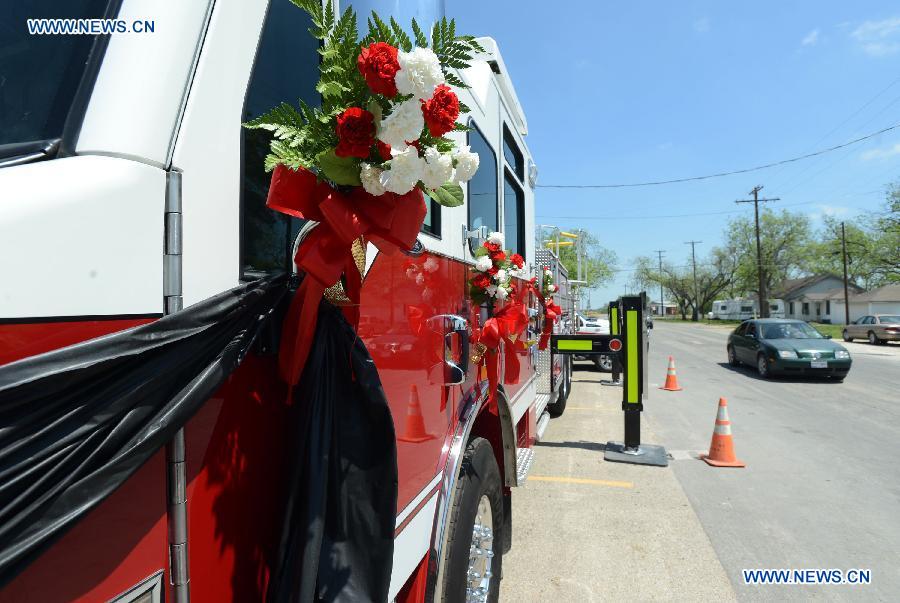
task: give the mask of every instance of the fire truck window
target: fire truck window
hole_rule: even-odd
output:
[[[441,238],[441,212],[440,214],[441,205],[435,201],[426,196],[425,200],[427,211],[422,227],[422,232],[428,233],[438,238]]]
[[[302,99],[312,105],[319,105],[320,99],[314,88],[318,78],[317,42],[310,35],[303,35],[312,25],[310,17],[288,0],[271,0],[246,95],[242,121],[250,120],[262,114],[286,100]],[[302,224],[301,220],[291,218],[268,209],[265,205],[271,175],[264,170],[264,159],[269,150],[270,134],[263,130],[241,129],[243,150],[242,171],[241,269],[244,276],[249,277],[252,273],[291,269],[290,253],[294,239]]]
[[[0,69],[0,145],[44,141],[60,137],[74,97],[88,63],[88,58],[96,36],[88,35],[45,35],[29,34],[26,20],[41,18],[91,19],[104,17],[107,0],[18,0],[0,4],[0,55],[2,62]],[[8,149],[9,153],[16,154],[15,149]]]
[[[506,169],[504,187],[504,231],[506,247],[515,253],[525,256],[524,241],[524,194],[520,186],[510,172]]]
[[[478,154],[480,158],[480,165],[474,176],[468,183],[468,195],[469,227],[472,231],[485,225],[490,233],[498,230],[498,204],[497,159],[493,149],[480,132],[474,122],[470,122],[471,130],[468,135],[468,143],[472,151]]]
[[[514,137],[506,125],[504,124],[503,133],[504,131],[503,144],[503,153],[507,163],[517,176],[520,182],[524,182],[524,158]]]

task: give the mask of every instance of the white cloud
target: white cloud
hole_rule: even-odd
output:
[[[710,27],[710,19],[707,17],[702,17],[694,22],[693,25],[694,30],[699,33],[704,33],[709,31]]]
[[[820,209],[822,214],[826,216],[837,217],[843,216],[848,214],[851,210],[850,208],[841,206],[823,205],[818,205],[819,209]]]
[[[858,26],[851,34],[860,44],[864,52],[872,56],[880,57],[900,52],[900,17],[894,17],[878,21],[867,21]]]
[[[900,154],[900,144],[895,144],[895,145],[883,148],[870,149],[862,153],[860,157],[863,161],[869,161],[889,158]]]
[[[819,29],[813,29],[801,40],[801,45],[805,46],[809,46],[814,45],[818,42],[819,36]]]

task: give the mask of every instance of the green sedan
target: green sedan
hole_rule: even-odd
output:
[[[755,319],[742,322],[729,336],[727,346],[729,365],[736,366],[742,363],[755,366],[761,377],[766,378],[776,375],[819,376],[828,377],[841,382],[849,372],[852,361],[847,350],[803,321],[782,319]]]

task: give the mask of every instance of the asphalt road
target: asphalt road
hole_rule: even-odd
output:
[[[667,355],[674,355],[681,392],[664,392],[652,387],[643,418],[657,443],[665,445],[673,458],[671,466],[729,578],[739,600],[900,600],[900,346],[880,347],[857,344],[849,346],[855,364],[844,383],[784,378],[763,381],[748,367],[733,369],[726,364],[725,345],[728,329],[658,321],[651,337],[650,384],[659,386],[665,378]],[[871,569],[871,585],[809,586],[745,586],[741,570],[752,569]],[[695,457],[709,447],[719,396],[727,397],[737,456],[748,464],[745,469],[711,468]]]

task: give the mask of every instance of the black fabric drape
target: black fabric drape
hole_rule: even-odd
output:
[[[323,601],[387,601],[390,580],[396,512],[397,482],[396,447],[393,422],[377,370],[362,341],[335,307],[322,301],[313,346],[302,377],[294,393],[294,419],[298,424],[298,432],[307,435],[294,441],[281,541],[276,559],[280,560],[272,575],[267,594],[268,603]]]
[[[286,280],[284,276],[261,279],[236,288],[158,321],[0,367],[0,588],[5,584],[127,479],[174,435],[219,387],[244,357],[264,320],[287,294]]]

